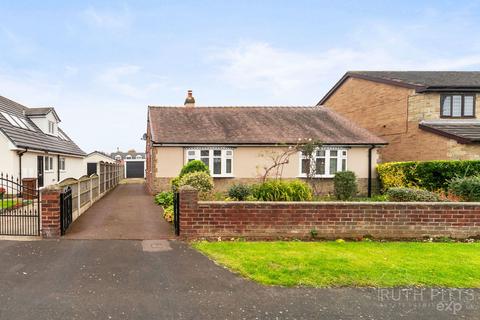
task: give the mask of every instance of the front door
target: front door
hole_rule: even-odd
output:
[[[43,187],[44,185],[44,157],[42,156],[37,156],[37,171],[38,187]]]

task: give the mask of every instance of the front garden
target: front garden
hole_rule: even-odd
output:
[[[359,196],[359,191],[356,175],[352,171],[337,172],[333,178],[334,186],[332,193],[319,195],[315,193],[309,178],[301,180],[287,180],[280,178],[259,180],[263,182],[252,184],[235,184],[230,187],[227,192],[214,192],[214,184],[207,166],[199,160],[194,160],[185,165],[178,176],[172,180],[171,185],[172,191],[162,192],[155,197],[156,203],[164,207],[165,218],[170,222],[173,217],[173,192],[183,185],[189,185],[200,191],[200,200],[231,201],[359,201],[430,202],[441,202],[480,201],[480,161],[467,160],[463,161],[396,162],[381,164],[377,167],[380,185],[380,193],[369,198]]]

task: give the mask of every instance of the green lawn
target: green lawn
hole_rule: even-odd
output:
[[[0,199],[0,210],[3,209],[7,209],[17,204],[18,202],[18,200],[16,198],[15,200],[9,199]]]
[[[377,287],[410,286],[473,287],[480,287],[480,243],[434,243],[412,242],[283,242],[195,242],[192,246],[226,267],[246,277],[267,285],[329,287],[336,286],[373,286]]]

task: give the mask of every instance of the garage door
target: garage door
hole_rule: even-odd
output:
[[[126,178],[144,178],[144,166],[145,162],[143,161],[136,161],[134,162],[126,162]]]

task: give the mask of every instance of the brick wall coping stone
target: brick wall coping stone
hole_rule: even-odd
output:
[[[392,205],[399,205],[432,206],[449,206],[453,207],[460,206],[466,206],[473,207],[480,206],[480,202],[390,202],[386,201],[382,202],[366,202],[358,201],[354,202],[338,201],[303,201],[298,201],[231,201],[198,201],[198,205],[227,204],[239,204],[246,205],[244,204],[260,205],[312,205],[310,206],[319,205],[333,206],[344,205],[369,205],[373,206]]]

